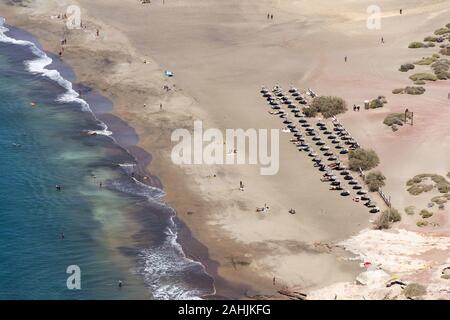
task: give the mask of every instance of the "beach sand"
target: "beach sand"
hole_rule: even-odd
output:
[[[283,129],[282,122],[269,115],[259,91],[261,85],[306,88],[313,88],[318,94],[342,96],[350,106],[384,94],[389,102],[383,109],[354,113],[350,111],[338,118],[364,147],[376,150],[381,160],[380,168],[389,179],[385,190],[399,209],[418,201],[407,195],[405,181],[418,173],[428,172],[444,174],[449,171],[450,139],[448,132],[450,113],[443,112],[448,106],[446,81],[427,85],[427,94],[418,97],[391,94],[392,89],[410,84],[406,74],[397,71],[401,63],[410,62],[437,51],[430,49],[413,50],[406,48],[410,42],[421,39],[447,23],[448,1],[409,1],[400,17],[396,1],[379,1],[383,17],[381,30],[369,30],[366,26],[368,1],[264,1],[174,0],[143,5],[136,0],[27,1],[29,7],[0,4],[0,14],[11,24],[29,31],[38,37],[47,51],[59,53],[61,38],[69,40],[61,58],[73,67],[79,82],[98,90],[114,102],[112,114],[122,119],[135,129],[139,137],[138,146],[153,155],[147,170],[159,178],[167,194],[165,201],[177,210],[178,218],[190,229],[181,240],[186,254],[205,263],[207,271],[216,277],[217,296],[238,298],[260,294],[272,297],[282,287],[299,287],[306,291],[345,281],[352,281],[361,270],[357,263],[345,260],[319,245],[340,242],[367,227],[373,218],[363,206],[329,191],[310,161],[289,142],[290,135],[282,133],[280,139],[280,171],[274,176],[262,176],[255,165],[208,165],[176,166],[170,159],[172,130],[179,128],[192,129],[194,120],[201,119],[205,128],[274,128]],[[415,125],[405,127],[395,134],[381,122],[388,112],[403,112],[406,106],[415,112]],[[65,30],[64,21],[55,16],[65,12],[68,4],[79,3],[84,30]],[[254,212],[256,207],[262,207],[267,202],[271,211],[265,215]],[[208,254],[198,254],[199,243],[207,247]],[[175,73],[173,79],[163,76],[167,68]],[[239,180],[245,183],[245,192],[239,191]],[[267,12],[275,14],[273,21],[267,20]],[[296,215],[289,214],[289,208],[296,208]],[[168,93],[163,89],[164,84],[172,88]]]

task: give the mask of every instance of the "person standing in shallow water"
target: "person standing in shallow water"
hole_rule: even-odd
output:
[[[273,14],[270,15],[271,20],[273,20]]]

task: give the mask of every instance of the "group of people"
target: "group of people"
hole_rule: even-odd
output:
[[[267,20],[273,20],[273,16],[274,18],[273,14],[268,13],[267,16]]]
[[[358,104],[358,106],[354,104],[353,109],[353,111],[358,111],[359,112],[360,111],[360,107]]]

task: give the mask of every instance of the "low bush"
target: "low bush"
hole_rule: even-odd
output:
[[[423,227],[428,226],[428,222],[424,220],[421,220],[419,221],[415,224],[419,227]]]
[[[397,209],[391,208],[382,212],[379,216],[374,222],[374,227],[379,230],[386,229],[388,229],[392,223],[396,222],[401,221],[401,215],[398,211]]]
[[[342,98],[331,96],[320,96],[315,98],[314,99],[310,107],[314,109],[318,113],[320,112],[325,118],[329,118],[338,114],[343,113],[347,111],[347,107],[346,103]]]
[[[438,78],[434,75],[430,73],[418,73],[411,75],[409,78],[413,81],[423,80],[426,81],[436,81],[437,79]]]
[[[369,170],[375,168],[379,163],[379,158],[374,150],[368,150],[361,148],[357,148],[359,149],[349,151],[349,169],[356,171],[360,169],[365,170]]]
[[[407,215],[414,215],[415,213],[415,207],[413,206],[409,206],[404,209],[404,210]]]
[[[378,96],[377,98],[373,99],[369,102],[369,108],[372,109],[380,108],[384,106],[387,102],[386,98],[383,96]]]
[[[427,210],[423,209],[424,210],[421,210],[419,214],[423,217],[422,218],[426,219],[431,217],[432,215],[433,217],[433,213]]]
[[[397,125],[398,125],[402,126],[405,121],[405,114],[403,113],[393,113],[388,115],[387,115],[384,120],[383,123],[388,126]]]
[[[368,185],[369,191],[373,192],[378,191],[381,187],[385,186],[385,182],[386,178],[380,171],[373,171],[368,174],[365,178],[365,183]]]
[[[425,88],[418,86],[407,86],[404,90],[405,93],[412,95],[418,95],[422,94],[426,91]]]
[[[450,33],[450,28],[446,28],[448,27],[444,28],[440,28],[436,30],[435,30],[434,34],[437,35],[443,35],[449,33]]]
[[[415,68],[414,64],[408,63],[404,64],[402,64],[399,69],[399,71],[404,72],[408,72],[406,71],[413,70]]]
[[[413,185],[406,190],[412,195],[418,195],[424,192],[428,192],[432,190],[433,189],[433,185],[429,184],[415,184]]]
[[[413,42],[409,44],[408,48],[421,48],[425,47],[425,44],[421,42]]]

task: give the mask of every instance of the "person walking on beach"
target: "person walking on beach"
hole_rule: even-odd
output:
[[[345,63],[346,61],[347,63],[347,59],[348,59],[346,55],[344,58]]]
[[[270,17],[270,13],[267,14],[267,18],[269,21]]]
[[[273,280],[273,285],[276,285],[276,279],[274,275]]]
[[[99,37],[99,29],[97,29],[96,32],[97,37]]]
[[[122,282],[120,279],[118,282],[118,287],[121,288],[122,288],[123,283]]]
[[[400,15],[402,15],[403,10],[401,8],[400,11]]]
[[[384,37],[381,37],[381,43],[384,44]]]
[[[162,109],[162,103],[160,103],[160,112]]]
[[[271,20],[273,20],[273,14],[271,14],[270,18],[271,16]]]

